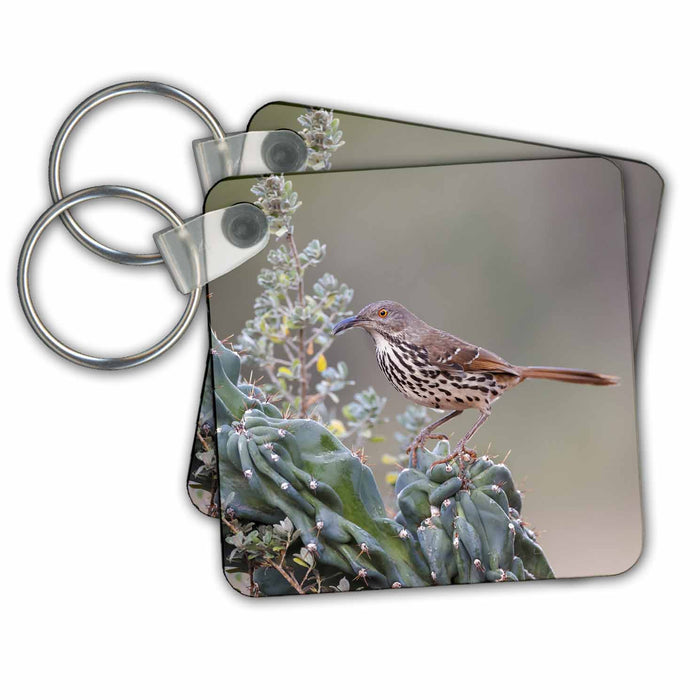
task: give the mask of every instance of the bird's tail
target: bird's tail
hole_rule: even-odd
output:
[[[609,375],[577,369],[550,367],[519,367],[520,376],[524,379],[529,378],[547,379],[572,383],[605,386],[618,384],[619,378],[615,376]]]

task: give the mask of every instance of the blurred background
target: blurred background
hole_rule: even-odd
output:
[[[333,170],[379,167],[397,167],[440,164],[490,162],[503,160],[536,159],[587,155],[579,151],[526,141],[397,121],[336,110],[346,145],[333,154]],[[641,319],[658,219],[663,186],[661,175],[649,163],[623,158],[610,158],[623,172],[625,212],[628,247],[628,261],[633,334],[636,339]],[[249,130],[299,129],[299,113],[305,111],[298,104],[270,103],[257,110],[250,120]]]
[[[604,388],[532,380],[516,388],[495,403],[492,416],[475,437],[473,448],[508,460],[519,488],[524,491],[523,518],[534,527],[558,578],[620,573],[630,567],[641,553],[642,535],[634,398],[634,374],[621,176],[617,167],[603,158],[575,158],[369,171],[295,175],[290,177],[303,204],[293,217],[298,247],[316,238],[329,247],[325,262],[307,275],[310,281],[328,271],[355,289],[354,312],[372,300],[398,300],[430,324],[493,351],[516,364],[571,366],[620,375],[620,387]],[[265,260],[261,255],[210,285],[212,326],[219,337],[234,335],[252,314],[253,301],[258,292],[256,277]],[[362,330],[354,330],[338,338],[328,353],[329,364],[346,361],[358,389],[371,385],[389,400],[383,414],[390,419],[409,405],[384,379],[376,363],[372,341]],[[384,476],[393,468],[382,463],[382,454],[398,449],[392,438],[397,427],[392,420],[375,431],[386,436],[386,442],[366,445],[366,453],[389,508],[394,495]],[[208,210],[256,198],[249,192],[255,177],[221,182],[207,198]],[[457,440],[479,415],[470,410],[445,426]]]

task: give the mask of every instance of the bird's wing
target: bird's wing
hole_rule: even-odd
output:
[[[430,363],[442,369],[449,371],[476,371],[501,373],[519,376],[518,369],[490,351],[463,341],[447,334],[442,334],[438,341],[428,346],[428,355]]]

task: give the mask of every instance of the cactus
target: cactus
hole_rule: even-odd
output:
[[[434,451],[419,450],[415,461],[399,474],[395,484],[399,510],[396,520],[417,538],[430,567],[432,580],[438,584],[554,578],[553,573],[533,531],[521,520],[522,498],[514,483],[510,470],[503,464],[497,464],[487,457],[478,458],[460,467],[453,463],[429,466],[450,453],[449,442],[441,441]]]
[[[416,461],[400,473],[396,485],[398,512],[394,519],[387,514],[371,470],[327,429],[312,419],[285,418],[257,387],[239,382],[240,357],[213,337],[212,348],[223,529],[226,568],[230,581],[247,572],[250,576],[249,591],[267,595],[367,588],[412,587],[441,584],[552,578],[552,572],[533,533],[520,519],[521,500],[508,469],[483,457],[460,470],[455,464],[429,466],[450,448],[443,442],[433,452],[419,450]]]

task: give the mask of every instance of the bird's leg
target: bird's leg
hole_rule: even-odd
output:
[[[490,414],[490,412],[482,412],[479,418],[465,436],[458,441],[456,450],[444,458],[433,463],[431,468],[438,464],[446,464],[457,458],[462,462],[462,458],[466,453],[472,460],[477,458],[477,453],[466,446],[468,442],[487,419]]]
[[[455,410],[443,416],[438,420],[423,428],[409,446],[406,451],[410,456],[412,463],[415,463],[417,449],[424,447],[425,443],[428,439],[448,439],[446,435],[442,434],[433,434],[433,431],[448,421],[460,414],[463,411]]]

